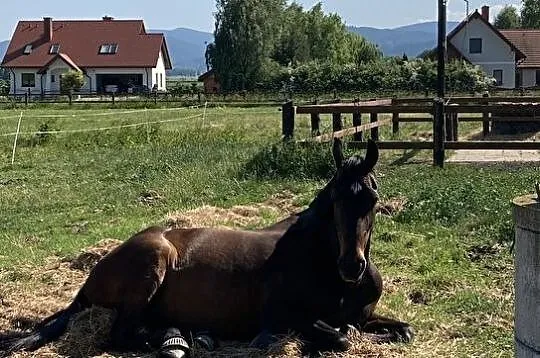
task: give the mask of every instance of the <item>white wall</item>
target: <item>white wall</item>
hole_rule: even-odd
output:
[[[151,88],[153,88],[153,86],[157,84],[157,86],[158,90],[162,91],[166,91],[166,72],[165,65],[162,53],[160,50],[156,68],[152,68],[152,84]]]
[[[23,69],[13,69],[13,73],[10,69],[11,89],[10,93],[12,94],[16,93],[19,94],[23,94],[28,92],[29,88],[32,94],[41,94],[41,84],[42,76],[36,73],[40,70],[37,68],[25,68]],[[22,87],[22,73],[31,73],[35,74],[35,87]],[[13,79],[13,75],[16,77]]]
[[[489,76],[493,76],[493,70],[503,70],[503,82],[502,87],[511,88],[515,88],[515,74],[516,70],[515,61],[515,53],[510,46],[482,21],[478,19],[473,19],[456,34],[450,41],[469,61],[480,66]],[[476,54],[471,54],[469,48],[469,38],[482,38],[482,53]]]

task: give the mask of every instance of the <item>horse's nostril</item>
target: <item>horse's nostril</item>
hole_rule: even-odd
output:
[[[342,277],[347,280],[354,281],[358,280],[363,273],[365,269],[366,263],[362,260],[340,260],[338,264]]]

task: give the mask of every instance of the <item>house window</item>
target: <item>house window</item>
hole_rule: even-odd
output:
[[[540,70],[536,70],[536,86],[540,86]]]
[[[105,44],[101,45],[99,50],[99,54],[116,54],[118,49],[118,45],[116,44]]]
[[[160,74],[160,87],[163,88],[163,74]]]
[[[500,86],[501,85],[503,84],[503,70],[494,70],[493,73],[493,77],[496,81],[496,85]]]
[[[59,53],[60,45],[58,44],[55,44],[51,45],[49,53],[52,54],[57,54]]]
[[[27,55],[32,53],[32,46],[33,45],[29,44],[25,46],[24,50],[24,54]]]
[[[156,73],[156,76],[155,83],[157,87],[159,84],[159,77],[158,73]]]
[[[33,73],[22,73],[21,76],[21,86],[24,87],[35,87],[35,74]]]
[[[51,83],[55,83],[56,82],[56,78],[55,75],[51,75]]]
[[[482,39],[480,38],[471,38],[469,41],[469,52],[472,54],[478,54],[482,53]]]

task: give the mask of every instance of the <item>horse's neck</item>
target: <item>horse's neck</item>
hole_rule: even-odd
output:
[[[308,208],[299,214],[295,223],[291,225],[277,243],[273,256],[279,262],[286,262],[290,260],[298,260],[298,255],[304,256],[306,254],[315,259],[331,260],[335,262],[334,254],[330,243],[332,239],[328,236],[335,236],[335,231],[333,228],[333,212],[329,198],[329,194],[323,190],[311,204]]]

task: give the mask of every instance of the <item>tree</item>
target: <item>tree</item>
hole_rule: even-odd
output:
[[[540,29],[540,2],[537,0],[523,0],[523,5],[521,13],[521,17],[522,27],[528,29]]]
[[[261,76],[261,69],[265,61],[270,55],[273,50],[282,11],[285,5],[285,0],[217,0],[217,6],[214,47],[209,52],[211,66],[216,72],[223,88],[227,90],[242,90],[251,88]]]
[[[10,89],[10,85],[9,81],[3,80],[5,79],[0,79],[0,96],[4,96],[8,94]]]
[[[499,29],[515,29],[521,27],[521,19],[516,8],[514,6],[506,5],[499,13],[495,19],[494,26]]]
[[[61,80],[61,91],[64,93],[71,93],[74,91],[78,91],[84,84],[84,77],[81,71],[70,70],[62,75]]]

